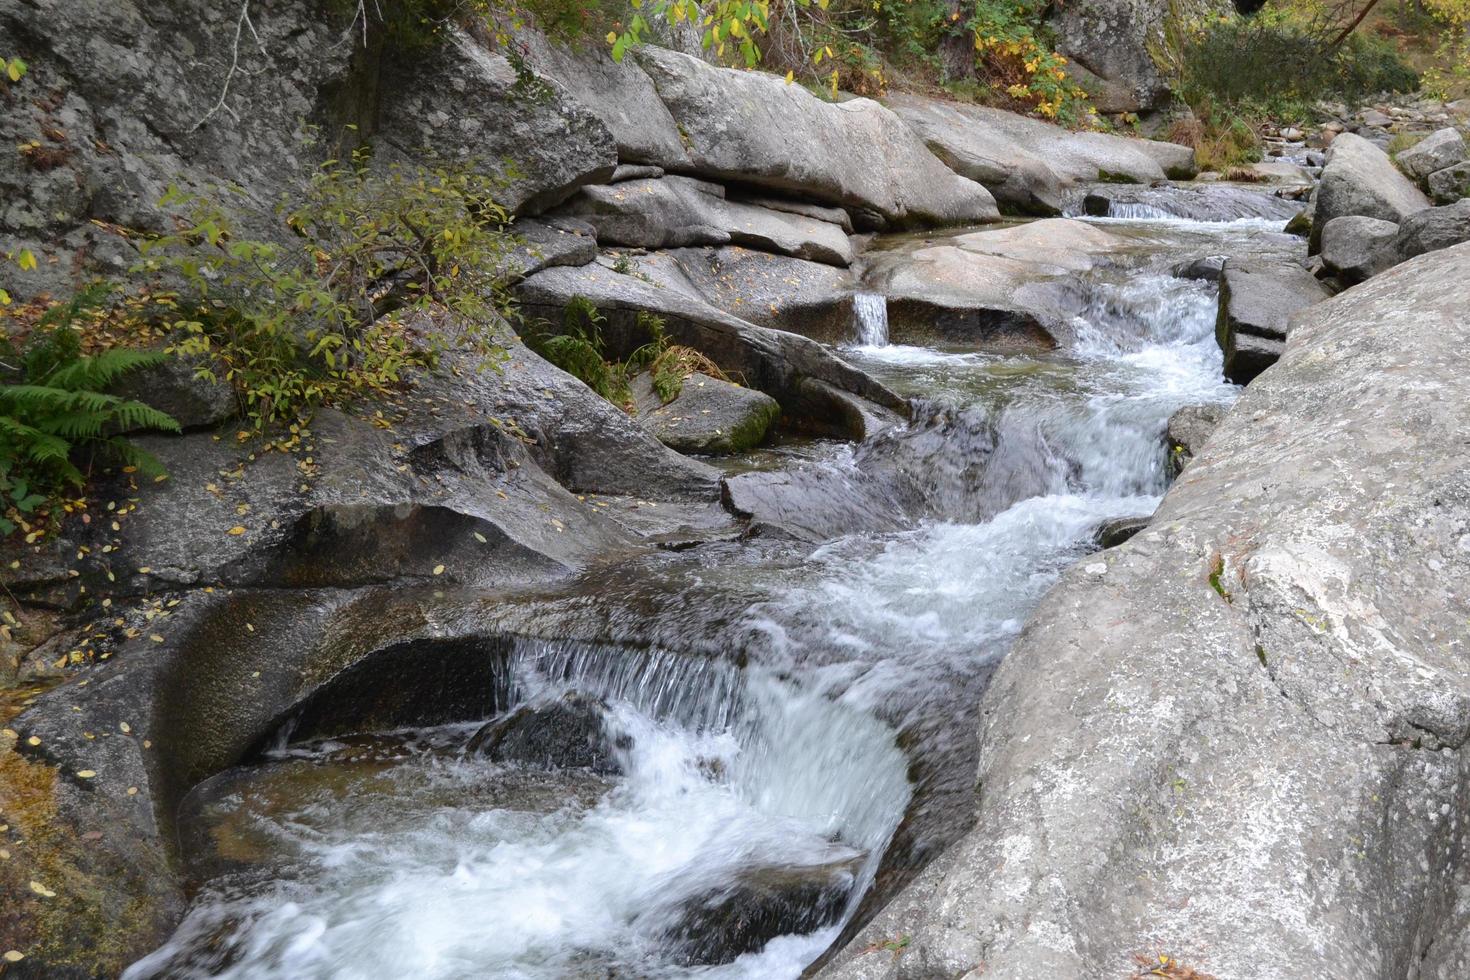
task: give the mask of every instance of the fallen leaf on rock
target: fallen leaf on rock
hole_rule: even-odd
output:
[[[28,883],[31,891],[45,898],[55,897],[56,893],[37,881],[33,880]]]
[[[77,777],[84,779],[90,779],[96,777],[96,772],[89,769],[85,769],[77,772]]]
[[[228,530],[226,534],[233,536],[238,536],[246,533],[246,528],[242,526],[236,525]]]

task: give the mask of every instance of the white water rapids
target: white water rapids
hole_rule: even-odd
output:
[[[257,769],[229,773],[204,811],[210,838],[229,866],[205,886],[170,943],[131,968],[125,977],[330,978],[334,980],[611,977],[794,978],[837,937],[867,889],[917,790],[896,732],[922,729],[960,795],[974,782],[973,713],[986,668],[1001,657],[1035,603],[1066,566],[1091,550],[1096,527],[1108,518],[1148,515],[1165,489],[1161,436],[1168,416],[1183,405],[1232,399],[1214,337],[1215,287],[1170,276],[1169,265],[1185,251],[1239,251],[1267,232],[1265,223],[1200,224],[1151,221],[1107,224],[1135,236],[1131,262],[1088,275],[1089,303],[1066,350],[1035,358],[890,344],[881,297],[858,297],[859,345],[843,355],[905,395],[988,412],[999,439],[989,467],[1013,467],[1031,491],[981,522],[927,521],[897,532],[848,534],[815,547],[780,544],[780,561],[717,562],[691,551],[681,573],[704,588],[740,587],[756,597],[739,627],[749,661],[524,640],[510,659],[518,700],[537,704],[571,689],[607,699],[624,777],[521,772],[462,751],[472,726],[451,726],[372,741],[328,740],[292,746]],[[764,869],[821,869],[850,868],[850,888],[835,921],[807,933],[782,935],[719,965],[689,964],[668,939],[688,910]],[[842,467],[852,450],[832,447],[803,465]]]

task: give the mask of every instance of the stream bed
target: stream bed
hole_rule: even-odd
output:
[[[590,702],[600,767],[568,769],[482,751],[481,722],[294,742],[286,734],[258,763],[228,771],[195,788],[180,820],[197,892],[189,914],[169,943],[128,970],[126,977],[351,978],[795,978],[860,917],[969,826],[977,756],[975,717],[988,678],[1041,596],[1067,566],[1095,549],[1096,529],[1111,518],[1148,516],[1167,487],[1162,436],[1168,416],[1183,405],[1231,401],[1214,336],[1215,284],[1174,277],[1173,266],[1192,257],[1299,249],[1273,219],[1219,221],[1097,219],[1129,242],[1120,256],[1078,276],[1089,300],[1066,345],[1042,356],[890,343],[879,298],[865,296],[846,359],[916,402],[915,427],[950,465],[983,456],[984,479],[956,481],[942,513],[917,519],[871,514],[816,542],[775,535],[663,553],[588,577],[580,592],[606,610],[640,608],[666,641],[656,646],[518,638],[504,661],[504,700],[526,724],[557,717],[577,731],[574,713]],[[837,442],[797,442],[730,463],[731,471],[801,471],[816,485],[839,487],[863,474],[862,450]]]

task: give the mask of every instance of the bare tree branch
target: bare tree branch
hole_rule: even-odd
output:
[[[262,54],[267,54],[265,47],[249,16],[250,0],[243,1],[237,21],[232,46],[232,57],[231,64],[217,101],[187,132],[191,134],[199,129],[222,108],[238,122],[239,116],[226,102],[232,81],[239,68],[240,56],[240,46],[244,29],[248,27],[250,32]]]

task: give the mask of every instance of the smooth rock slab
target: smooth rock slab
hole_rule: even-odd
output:
[[[670,50],[644,47],[635,54],[679,128],[689,157],[684,171],[697,176],[752,185],[780,193],[858,209],[880,224],[915,226],[987,222],[998,216],[994,200],[985,188],[952,172],[889,110],[867,98],[835,104],[824,102],[801,87],[769,73],[718,68]]]
[[[1462,285],[1470,279],[1470,244],[1407,262],[1302,314],[1281,363],[1249,389],[1161,504],[1152,526],[1119,548],[1075,566],[1043,600],[993,679],[982,704],[975,828],[849,941],[818,976],[823,980],[914,980],[943,977],[1025,978],[1126,976],[1138,954],[1166,954],[1221,980],[1288,978],[1305,962],[1317,976],[1456,978],[1470,971],[1470,900],[1466,900],[1465,743],[1470,733],[1470,593],[1470,455],[1462,431],[1470,406],[1463,370],[1470,326]],[[899,935],[909,942],[898,957],[864,952]]]

